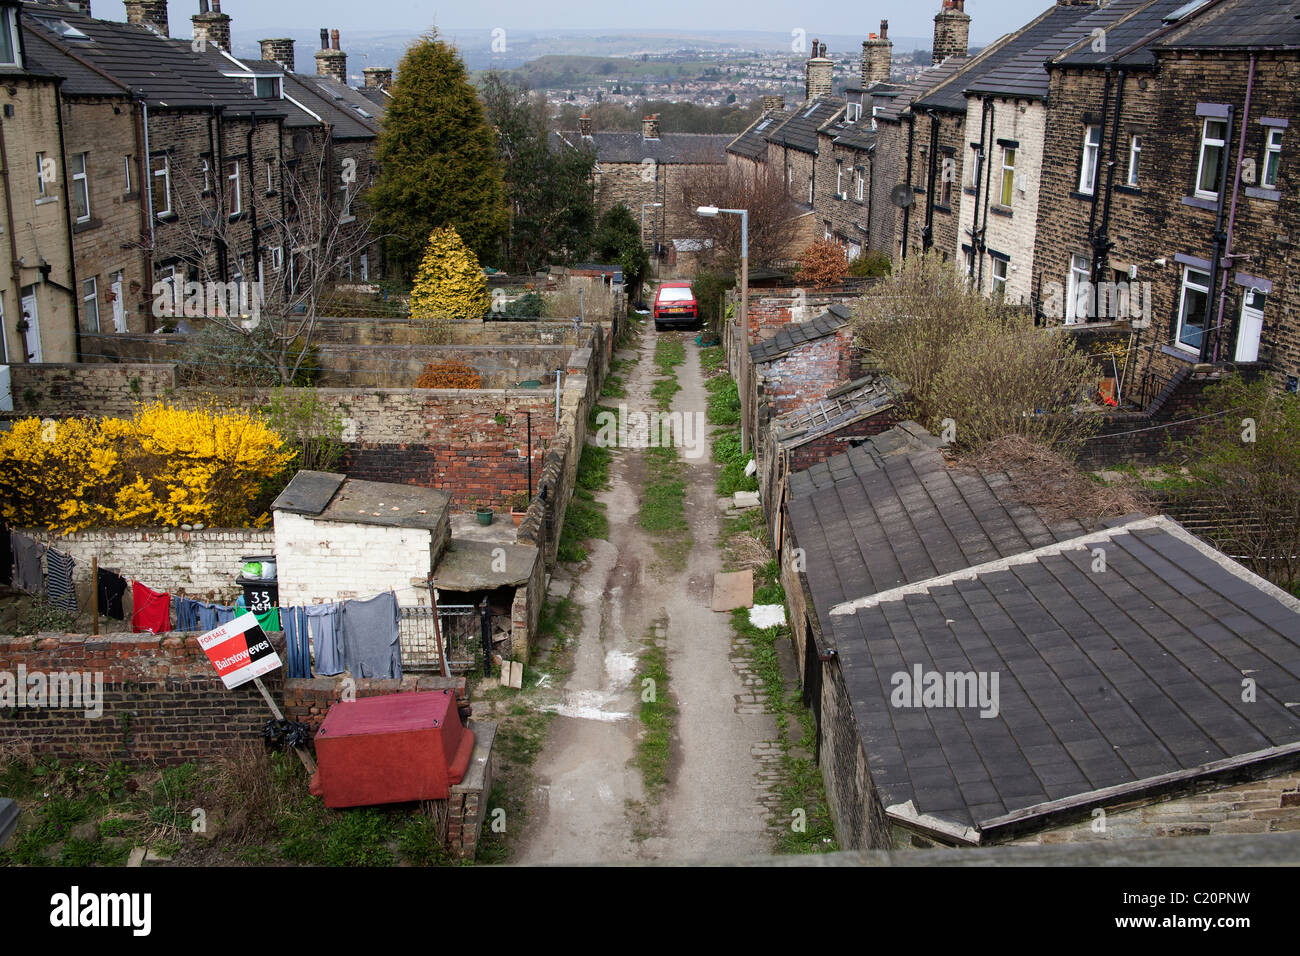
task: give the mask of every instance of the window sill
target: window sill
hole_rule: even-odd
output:
[[[1280,201],[1281,197],[1281,191],[1267,187],[1246,187],[1246,195],[1251,198],[1259,199],[1276,202]]]
[[[1186,206],[1203,210],[1215,212],[1218,210],[1218,203],[1217,199],[1210,199],[1194,196],[1186,196],[1181,199],[1181,203]]]
[[[1069,195],[1073,198],[1091,202],[1095,197],[1095,193],[1089,193],[1077,190],[1071,191]]]
[[[34,202],[35,206],[40,206],[57,202],[59,197],[56,195],[52,195],[36,199]]]
[[[347,216],[343,217],[339,220],[340,224],[348,224],[352,223],[356,221],[356,216]]]
[[[1122,193],[1128,195],[1141,195],[1142,191],[1141,187],[1127,184],[1117,184],[1115,187],[1116,192]]]
[[[102,225],[102,221],[95,218],[90,218],[84,221],[74,223],[72,230],[74,234],[81,234],[98,228]]]
[[[991,204],[988,210],[992,213],[1006,218],[1013,218],[1013,212],[1011,208],[998,204]]]
[[[241,211],[227,215],[228,222],[234,223],[242,220],[249,216],[247,212]]]
[[[934,211],[941,212],[951,215],[952,211],[951,207],[937,203],[932,206]]]
[[[132,191],[122,195],[122,201],[128,202],[140,200],[140,196],[139,192]]]
[[[162,222],[173,222],[177,221],[178,217],[176,213],[170,211],[154,215],[156,220]]]
[[[962,189],[963,194],[967,195],[972,196],[976,195],[976,188],[967,186]]]
[[[1195,352],[1181,347],[1164,344],[1160,347],[1164,354],[1173,358],[1192,364],[1197,364],[1199,361],[1199,351]]]

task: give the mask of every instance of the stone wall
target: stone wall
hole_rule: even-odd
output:
[[[98,557],[100,567],[113,569],[154,589],[205,600],[233,601],[242,591],[235,583],[245,555],[273,553],[276,538],[270,529],[206,529],[188,532],[170,528],[110,528],[82,531],[67,535],[29,529],[22,531],[43,543],[71,555],[76,562],[73,582],[77,584],[79,607],[88,608],[92,558]]]
[[[38,365],[22,364],[10,365],[15,418],[33,415],[61,417],[92,415],[130,416],[140,402],[171,396],[177,386],[175,366],[143,363],[117,364],[65,364],[47,363]]]

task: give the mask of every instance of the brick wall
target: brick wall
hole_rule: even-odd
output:
[[[275,544],[280,602],[290,606],[368,597],[393,588],[401,605],[428,605],[428,578],[451,533],[445,516],[440,530],[432,533],[427,529],[389,527],[318,520],[279,510],[274,514]]]
[[[270,713],[262,697],[251,683],[227,691],[193,635],[116,634],[109,636],[47,635],[19,638],[0,635],[0,668],[14,672],[22,664],[28,673],[87,672],[103,675],[103,715],[86,717],[82,710],[55,708],[16,708],[0,717],[0,743],[32,747],[36,752],[65,759],[152,761],[167,765],[214,757],[235,740],[257,738]],[[283,670],[275,670],[262,677],[273,696],[278,696]],[[283,660],[284,647],[277,634],[271,638]]]
[[[245,555],[273,553],[275,541],[271,530],[241,529],[207,529],[189,532],[167,528],[90,530],[63,535],[28,529],[24,533],[71,555],[76,562],[74,581],[78,586],[79,607],[90,607],[91,558],[98,557],[100,566],[117,570],[127,579],[135,579],[154,589],[206,600],[233,601],[242,591],[235,583]]]
[[[445,677],[436,675],[408,675],[399,680],[387,680],[344,677],[289,678],[283,681],[282,711],[287,719],[308,724],[315,730],[324,719],[333,704],[341,702],[349,692],[357,698],[418,691],[452,690],[458,699],[466,696],[466,680],[464,676]]]
[[[834,334],[803,345],[774,360],[756,365],[760,429],[765,414],[777,417],[821,400],[830,391],[848,380],[852,362],[853,340],[852,327],[846,325]]]
[[[751,290],[749,305],[750,342],[755,343],[772,337],[793,321],[808,321],[823,313],[830,304],[840,303],[852,305],[860,296],[862,292],[844,293],[820,293],[803,290],[802,297],[797,293],[801,290],[784,290],[760,295]],[[739,314],[738,301],[735,310]]]

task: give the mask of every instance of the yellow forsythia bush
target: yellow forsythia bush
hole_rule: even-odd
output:
[[[90,527],[197,524],[226,527],[266,524],[268,516],[249,514],[263,481],[280,473],[294,456],[280,436],[255,417],[243,412],[180,409],[157,404],[142,407],[132,418],[70,419],[57,422],[31,418],[18,421],[0,440],[0,510],[9,525],[41,527],[67,534]]]
[[[412,319],[425,326],[428,338],[435,342],[445,341],[448,336],[448,322],[454,319],[479,319],[489,313],[490,303],[485,277],[476,256],[464,243],[454,228],[448,226],[435,229],[430,236],[412,288],[410,306]]]

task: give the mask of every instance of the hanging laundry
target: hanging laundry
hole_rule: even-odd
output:
[[[199,609],[202,603],[191,598],[174,597],[173,601],[178,631],[195,631],[200,629]]]
[[[281,631],[280,616],[276,607],[272,607],[268,610],[254,613],[259,626],[264,633],[277,632]],[[242,593],[237,599],[234,606],[236,616],[246,613],[247,607]]]
[[[132,581],[133,610],[132,619],[132,630],[136,633],[163,633],[170,630],[170,597],[167,593],[155,591],[137,581]]]
[[[10,529],[4,525],[0,525],[0,585],[8,586],[12,585],[12,564],[13,558],[10,534]]]
[[[75,588],[73,582],[73,573],[76,563],[72,556],[49,547],[46,553],[47,581],[47,590],[51,601],[55,606],[75,615],[78,610]]]
[[[287,657],[287,676],[291,678],[308,678],[312,676],[311,666],[308,617],[305,608],[301,607],[278,608],[285,636]]]
[[[345,659],[342,614],[342,606],[337,604],[309,606],[304,609],[310,625],[311,645],[315,653],[315,671],[318,675],[330,676],[342,673],[345,668]]]
[[[343,606],[345,665],[355,678],[401,679],[402,675],[400,652],[399,612],[396,597],[391,591],[368,599],[345,601]]]
[[[123,596],[127,587],[127,582],[120,574],[100,566],[97,573],[98,604],[100,613],[108,617],[118,620],[124,620]]]
[[[14,587],[32,594],[44,594],[44,576],[42,570],[41,561],[46,548],[34,539],[15,530],[11,535],[11,547],[13,554],[13,574],[12,579]]]

